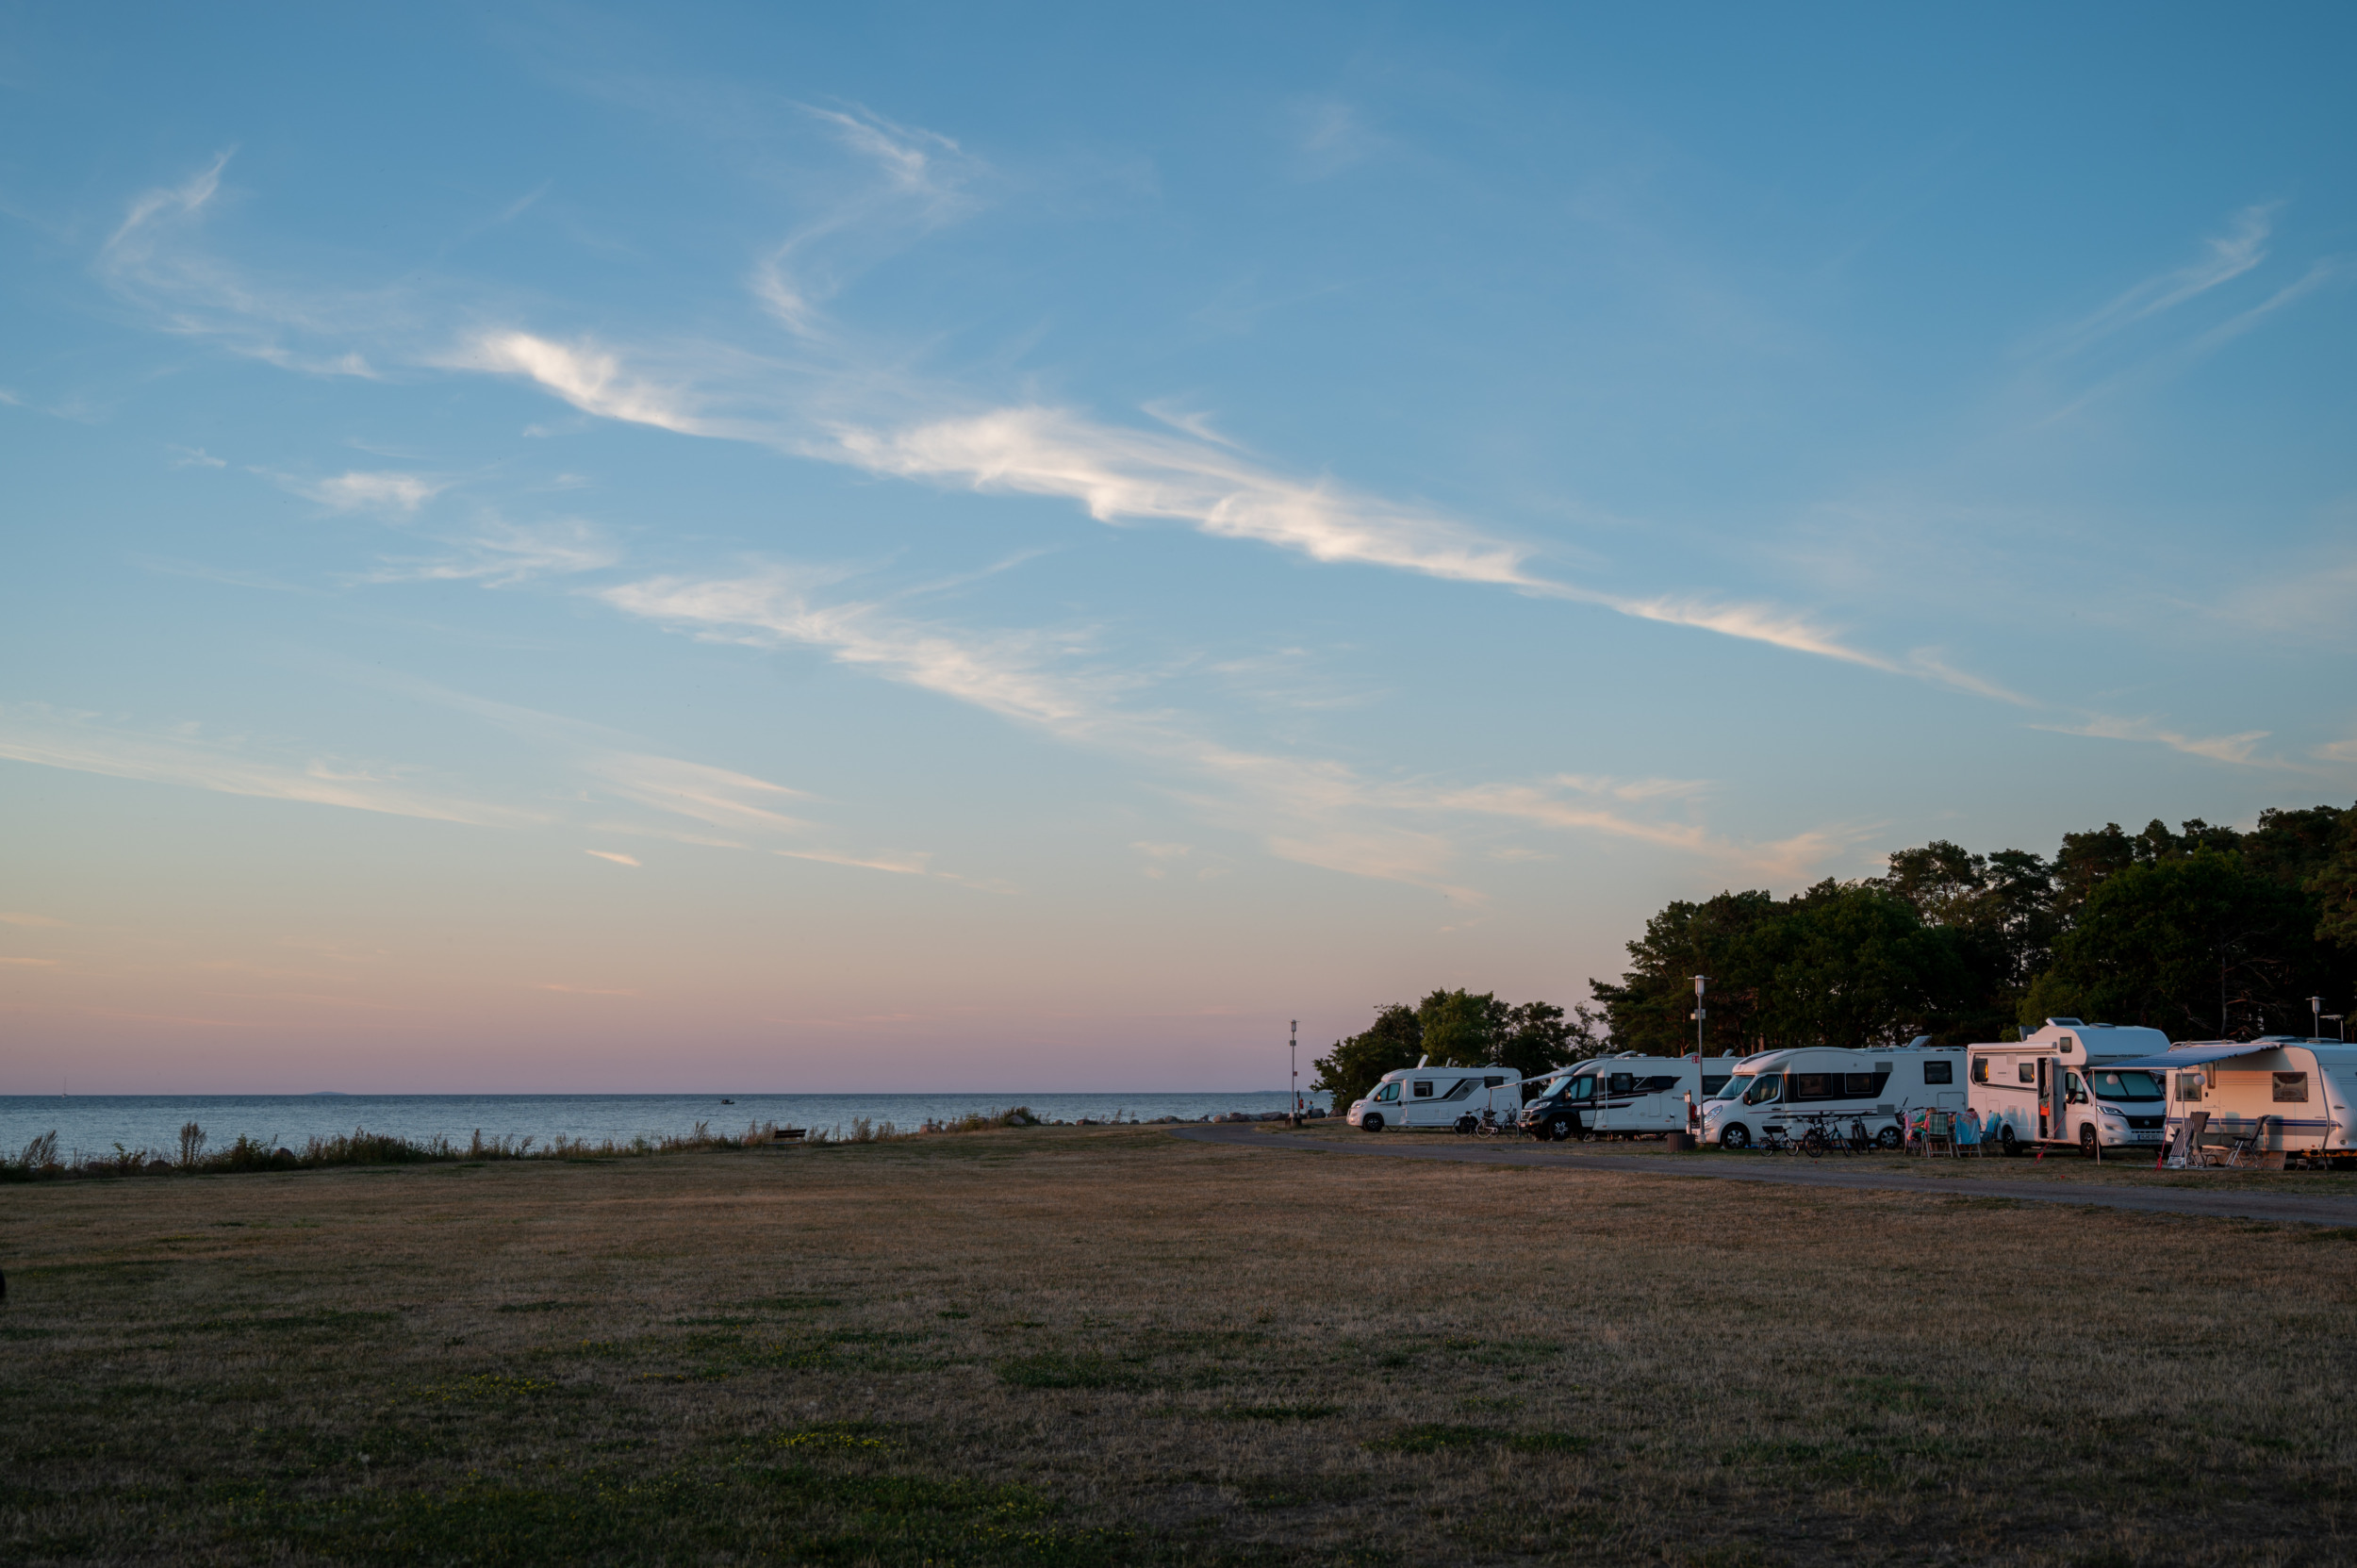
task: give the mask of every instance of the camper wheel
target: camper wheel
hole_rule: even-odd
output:
[[[1471,1114],[1465,1114],[1459,1116],[1453,1125],[1453,1131],[1459,1135],[1470,1135],[1477,1131],[1479,1124],[1477,1118]]]
[[[1893,1126],[1881,1129],[1875,1136],[1875,1143],[1886,1151],[1895,1150],[1901,1147],[1904,1142],[1904,1134],[1898,1127]]]
[[[1738,1151],[1748,1149],[1752,1144],[1752,1138],[1748,1129],[1740,1123],[1729,1125],[1722,1129],[1720,1142],[1722,1148]]]
[[[1574,1117],[1559,1114],[1550,1118],[1546,1124],[1546,1135],[1553,1141],[1566,1141],[1577,1132],[1577,1123]]]
[[[2021,1146],[2011,1126],[2008,1124],[2003,1127],[2000,1136],[2002,1151],[2006,1157],[2013,1157],[2019,1154]]]
[[[2082,1156],[2092,1161],[2099,1158],[2098,1131],[2093,1124],[2085,1124],[2080,1131],[2079,1141]]]
[[[1384,1120],[1380,1113],[1370,1113],[1362,1115],[1361,1122],[1362,1131],[1378,1132],[1384,1128]]]

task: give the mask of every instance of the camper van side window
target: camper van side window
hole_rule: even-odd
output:
[[[1731,1080],[1727,1077],[1714,1077],[1705,1076],[1702,1081],[1702,1092],[1706,1098],[1716,1098],[1724,1090]]]
[[[1624,1095],[1633,1091],[1634,1076],[1630,1074],[1617,1073],[1609,1075],[1608,1092],[1615,1095]]]
[[[2196,1102],[2202,1098],[2203,1081],[2201,1075],[2195,1073],[2177,1074],[2177,1098],[2180,1102]]]
[[[1645,1079],[1639,1084],[1639,1092],[1650,1094],[1662,1092],[1675,1088],[1680,1081],[1676,1075],[1656,1075]]]
[[[1374,1098],[1377,1100],[1386,1102],[1394,1101],[1398,1098],[1398,1081],[1385,1082]]]
[[[1415,1081],[1412,1086],[1412,1098],[1427,1098],[1433,1097],[1434,1083],[1427,1081]]]
[[[1953,1062],[1927,1062],[1923,1064],[1924,1083],[1928,1084],[1953,1084]]]
[[[1492,1076],[1484,1078],[1483,1082],[1485,1087],[1493,1089],[1504,1085],[1505,1081],[1504,1077]]]
[[[2025,1083],[2031,1083],[2036,1081],[2034,1062],[2024,1061],[2018,1065],[2019,1081]]]
[[[1461,1079],[1443,1098],[1450,1101],[1466,1099],[1474,1089],[1480,1086],[1481,1081],[1477,1079]]]
[[[2306,1103],[2309,1098],[2307,1075],[2303,1072],[2276,1072],[2272,1075],[2273,1101],[2279,1103]]]
[[[1801,1073],[1792,1075],[1789,1081],[1791,1092],[1789,1097],[1794,1102],[1818,1101],[1838,1098],[1838,1075],[1821,1073]]]
[[[1988,1082],[1988,1060],[1985,1057],[1975,1057],[1971,1059],[1970,1077],[1972,1082],[1985,1084]]]

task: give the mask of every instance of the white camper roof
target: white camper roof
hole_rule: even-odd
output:
[[[2105,1061],[2101,1065],[2107,1068],[2166,1070],[2203,1065],[2282,1049],[2287,1047],[2338,1047],[2342,1042],[2326,1038],[2314,1039],[2286,1036],[2274,1036],[2241,1042],[2226,1041],[2190,1042],[2174,1046],[2166,1051],[2130,1060]]]

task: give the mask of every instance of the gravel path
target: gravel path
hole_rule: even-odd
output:
[[[1834,1189],[1907,1191],[1946,1196],[1999,1197],[2032,1201],[2223,1218],[2238,1218],[2357,1228],[2357,1197],[2305,1196],[2249,1189],[2138,1188],[2061,1181],[2016,1181],[1971,1178],[1932,1178],[1843,1168],[1840,1163],[1772,1156],[1695,1155],[1620,1156],[1571,1150],[1529,1142],[1481,1146],[1422,1144],[1405,1133],[1396,1145],[1338,1144],[1323,1138],[1264,1131],[1247,1123],[1174,1129],[1176,1137],[1233,1147],[1285,1149],[1333,1155],[1588,1170],[1689,1180],[1705,1179]]]

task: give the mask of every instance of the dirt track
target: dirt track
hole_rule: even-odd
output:
[[[2028,1181],[1951,1177],[1914,1177],[1884,1171],[1846,1169],[1841,1163],[1782,1156],[1709,1153],[1634,1156],[1586,1152],[1531,1143],[1421,1145],[1407,1133],[1397,1145],[1340,1144],[1326,1138],[1263,1131],[1254,1124],[1227,1124],[1175,1129],[1176,1136],[1197,1141],[1334,1155],[1603,1171],[1676,1180],[1719,1180],[1854,1190],[1910,1191],[1950,1197],[1983,1197],[2221,1218],[2243,1218],[2334,1227],[2357,1227],[2357,1197],[2233,1189],[2207,1192],[2178,1187],[2141,1188],[2074,1181]]]

